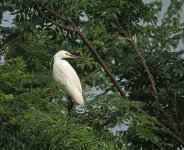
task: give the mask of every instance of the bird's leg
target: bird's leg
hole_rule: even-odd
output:
[[[72,101],[72,99],[68,94],[68,112],[75,111],[76,104]]]

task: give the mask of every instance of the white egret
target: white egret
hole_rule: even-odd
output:
[[[83,105],[84,105],[84,102],[82,94],[82,89],[80,81],[78,76],[76,72],[70,64],[65,60],[63,59],[70,58],[76,58],[80,57],[78,56],[73,55],[66,51],[62,50],[58,52],[54,55],[53,73],[53,76],[55,80],[59,83],[63,85],[68,95],[69,101],[68,106],[68,110],[70,111],[74,109],[75,109],[76,104]]]

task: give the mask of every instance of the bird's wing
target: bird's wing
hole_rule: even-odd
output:
[[[57,61],[54,65],[55,70],[53,70],[54,77],[56,80],[64,85],[68,93],[78,104],[83,105],[84,103],[82,95],[82,89],[81,84],[79,78],[77,74],[73,68],[68,62],[64,60]]]
[[[80,80],[76,72],[70,64],[66,61],[62,60],[63,61],[64,61],[63,65],[64,63],[62,70],[65,76],[65,80],[66,78],[68,80],[70,84],[73,84],[71,85],[78,89],[80,93],[82,93],[82,89],[81,85]]]
[[[72,81],[68,80],[68,83],[66,85],[66,90],[67,90],[69,95],[73,98],[75,102],[81,105],[84,105],[84,102],[82,94],[75,86]]]

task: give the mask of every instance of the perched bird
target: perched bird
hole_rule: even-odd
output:
[[[68,111],[75,110],[76,104],[83,105],[84,105],[84,102],[82,94],[82,89],[80,81],[78,76],[76,72],[70,64],[65,60],[63,59],[72,58],[79,58],[79,56],[77,56],[73,55],[66,51],[62,50],[60,51],[58,51],[54,56],[53,72],[53,76],[55,80],[59,83],[63,85],[68,95],[68,101],[69,99],[68,107]]]

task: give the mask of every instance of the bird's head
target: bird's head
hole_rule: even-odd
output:
[[[62,51],[58,51],[54,56],[54,59],[58,59],[71,58],[81,58],[79,56],[73,55],[70,53],[64,50],[60,50]]]

